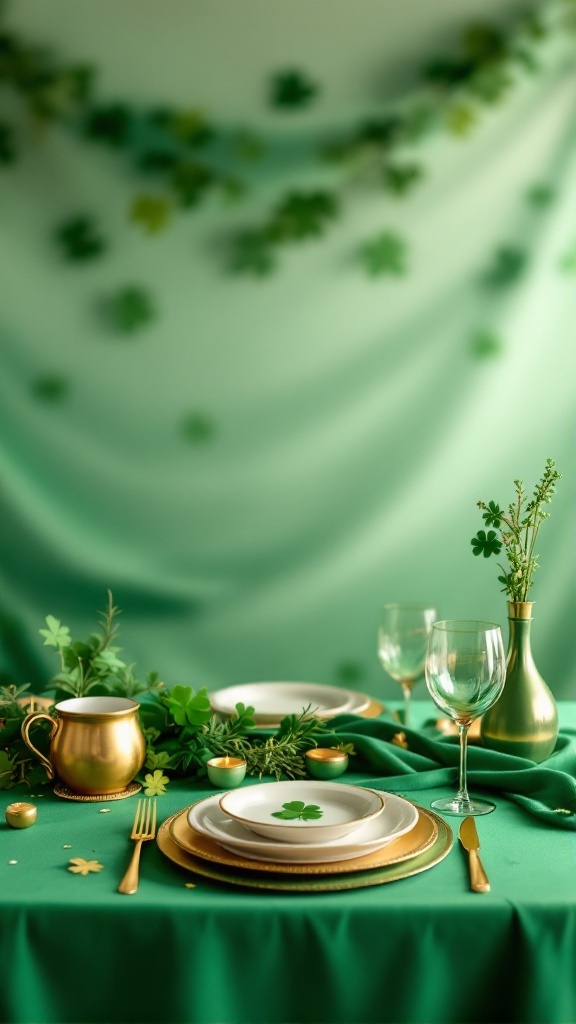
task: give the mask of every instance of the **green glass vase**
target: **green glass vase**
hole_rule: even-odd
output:
[[[554,750],[558,734],[558,713],[554,697],[538,671],[534,662],[531,648],[532,602],[518,602],[508,601],[509,637],[505,686],[500,698],[482,717],[480,729],[483,743],[489,749],[526,758],[538,763],[546,759]]]

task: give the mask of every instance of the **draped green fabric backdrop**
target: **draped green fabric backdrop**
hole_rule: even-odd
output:
[[[494,560],[473,559],[469,540],[481,525],[478,498],[508,503],[516,476],[534,485],[550,455],[564,474],[540,537],[533,639],[537,665],[558,697],[576,697],[573,627],[574,531],[574,365],[576,232],[576,45],[574,37],[544,45],[540,73],[520,76],[507,101],[485,112],[477,129],[464,139],[438,132],[413,149],[427,175],[409,195],[398,200],[372,186],[348,186],[344,214],[323,239],[287,248],[277,274],[261,280],[228,275],[219,256],[224,232],[261,222],[282,191],[332,182],[334,170],[306,156],[334,130],[350,129],[420,88],[420,70],[430,57],[454,52],[461,27],[479,17],[507,24],[524,5],[483,0],[396,4],[393,0],[241,0],[173,0],[168,4],[122,0],[19,0],[8,9],[8,24],[68,61],[86,60],[99,66],[102,99],[200,108],[219,125],[248,129],[268,140],[270,156],[250,170],[252,190],[233,208],[215,200],[176,218],[166,233],[148,239],[126,214],[142,182],[116,154],[57,128],[36,136],[29,127],[18,162],[0,169],[0,599],[3,670],[18,681],[47,679],[57,666],[36,633],[48,612],[66,622],[78,639],[92,629],[109,586],[122,610],[123,655],[143,673],[155,667],[166,680],[213,688],[249,680],[304,680],[347,683],[386,697],[397,692],[377,662],[375,636],[380,605],[395,600],[435,601],[442,617],[507,618]],[[97,317],[98,296],[132,282],[149,287],[159,312],[156,321],[134,336],[116,337]],[[105,259],[83,267],[65,264],[51,240],[55,226],[78,211],[92,213],[114,242]],[[361,244],[384,230],[396,231],[407,243],[407,275],[370,278],[355,257]],[[266,102],[271,74],[291,66],[301,68],[323,86],[311,107],[282,115]],[[526,252],[526,270],[510,287],[489,290],[480,279],[502,246]],[[33,382],[47,374],[66,378],[69,388],[59,402],[38,399]],[[205,438],[187,439],[181,425],[194,413],[214,428]],[[473,340],[484,331],[501,339],[498,352],[477,352]],[[553,201],[539,208],[527,200],[531,188],[551,188]]]

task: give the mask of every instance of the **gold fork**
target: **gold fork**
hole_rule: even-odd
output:
[[[125,894],[132,894],[137,891],[139,879],[139,866],[141,846],[143,842],[154,839],[156,831],[156,801],[139,799],[135,814],[133,827],[130,839],[137,841],[127,870],[118,888],[118,892]]]

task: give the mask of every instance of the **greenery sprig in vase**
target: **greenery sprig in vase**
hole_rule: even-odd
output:
[[[558,713],[553,695],[536,668],[531,648],[532,601],[527,600],[535,572],[539,566],[535,546],[540,527],[549,514],[545,507],[551,500],[560,477],[553,460],[548,458],[541,478],[530,495],[526,493],[522,480],[514,480],[515,499],[504,509],[494,501],[478,501],[485,525],[494,529],[480,530],[471,542],[474,555],[488,557],[499,554],[503,548],[508,564],[507,568],[499,564],[502,572],[498,579],[508,597],[509,638],[505,687],[501,697],[484,715],[481,722],[481,734],[484,744],[492,749],[541,762],[553,752],[558,734]]]

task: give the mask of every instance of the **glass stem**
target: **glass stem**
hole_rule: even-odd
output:
[[[467,740],[470,723],[464,724],[458,723],[458,727],[460,746],[459,775],[459,790],[457,799],[462,802],[470,803],[467,787]]]
[[[409,727],[409,712],[412,687],[410,683],[406,682],[401,683],[404,699],[403,722],[405,727]]]

